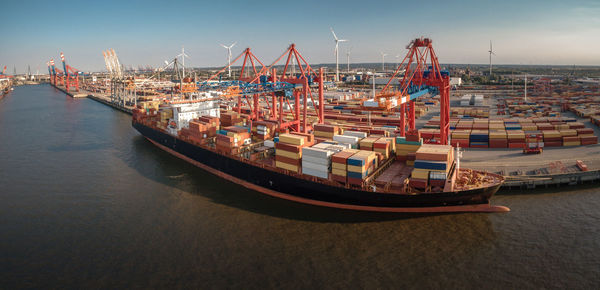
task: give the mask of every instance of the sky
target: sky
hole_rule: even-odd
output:
[[[392,63],[407,53],[406,46],[412,39],[423,36],[431,38],[440,63],[488,64],[490,40],[496,55],[492,58],[494,64],[571,65],[600,65],[600,0],[542,1],[516,0],[414,1],[383,1],[375,0],[315,1],[311,0],[293,1],[230,1],[224,0],[202,1],[108,1],[4,1],[0,15],[3,23],[0,27],[0,67],[7,66],[10,74],[16,65],[17,73],[25,73],[29,64],[33,72],[47,73],[46,62],[51,58],[60,61],[60,52],[64,52],[69,64],[83,71],[100,71],[105,69],[102,51],[111,48],[115,49],[121,62],[127,66],[160,66],[180,53],[182,45],[189,57],[185,66],[200,67],[222,66],[226,63],[227,50],[218,45],[238,42],[231,51],[234,57],[248,46],[263,63],[271,64],[292,42],[310,63],[335,63],[334,41],[329,28],[333,27],[338,37],[350,40],[340,44],[340,63],[346,65],[346,52],[351,49],[351,62],[381,62],[381,52],[387,53],[386,63]]]

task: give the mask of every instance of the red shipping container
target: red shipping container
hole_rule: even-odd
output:
[[[458,145],[461,147],[468,148],[469,146],[469,139],[452,139],[451,141],[451,145],[455,147]]]
[[[301,150],[302,146],[300,145],[295,145],[278,142],[279,143],[275,143],[275,148],[279,150],[290,151],[288,152],[299,153]]]
[[[409,186],[416,188],[418,188],[423,189],[427,187],[427,181],[426,179],[410,178],[409,181]]]
[[[525,147],[525,143],[509,143],[508,146],[508,148],[521,148],[521,149]]]
[[[587,134],[594,134],[594,130],[590,128],[579,128],[581,129],[576,129],[578,135]]]
[[[334,175],[332,174],[331,176],[334,181],[337,181],[342,183],[346,183],[346,177],[344,176]]]
[[[407,156],[397,155],[396,158],[396,160],[401,161],[406,161],[408,160]]]
[[[508,146],[508,141],[505,139],[490,139],[489,142],[489,147],[492,148],[507,148]]]
[[[443,187],[445,186],[446,180],[442,180],[430,179],[429,181],[429,185],[432,186],[436,186],[444,188]]]
[[[584,145],[589,145],[596,144],[598,143],[597,138],[596,136],[592,136],[590,137],[581,137],[581,144]]]
[[[545,141],[544,143],[544,147],[561,147],[562,145],[562,141]]]
[[[301,164],[301,159],[295,159],[279,155],[275,155],[275,160],[281,162],[292,165],[296,166],[300,166]]]
[[[359,178],[352,178],[348,177],[347,180],[348,183],[354,185],[362,185],[363,180]]]

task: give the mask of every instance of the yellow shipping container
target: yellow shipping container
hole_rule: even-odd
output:
[[[417,168],[413,169],[411,176],[412,178],[427,179],[428,179],[429,175],[429,170],[425,169],[415,169]]]
[[[415,152],[418,150],[421,145],[400,144],[396,144],[396,150],[398,151],[402,151]]]
[[[290,134],[280,134],[279,137],[279,141],[283,143],[286,143],[296,145],[304,145],[304,137]]]
[[[570,129],[566,130],[560,130],[559,132],[562,137],[569,136],[577,136],[577,131],[573,129]]]
[[[276,161],[276,167],[281,168],[292,171],[298,173],[299,171],[299,167],[294,165],[293,165],[278,161]]]
[[[345,164],[338,163],[336,162],[332,162],[332,169],[334,169],[346,171],[347,169],[347,165]]]
[[[276,150],[276,155],[277,155],[289,158],[297,159],[301,159],[302,155],[302,152],[297,153],[293,152],[285,151],[286,150],[282,150],[278,149],[280,150]]]
[[[347,176],[346,170],[334,169],[336,168],[333,168],[331,173],[335,175],[342,176]]]

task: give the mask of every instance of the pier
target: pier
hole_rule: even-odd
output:
[[[132,114],[133,106],[121,105],[112,101],[109,93],[91,92],[86,90],[80,89],[79,92],[70,92],[60,85],[56,86],[51,84],[53,87],[74,98],[88,98],[104,104],[114,108],[128,114]]]

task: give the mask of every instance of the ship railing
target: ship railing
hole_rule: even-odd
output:
[[[362,187],[365,188],[370,188],[370,187],[374,182],[376,178],[380,176],[383,172],[391,166],[395,160],[395,158],[394,157],[390,157],[369,176],[363,181]]]

